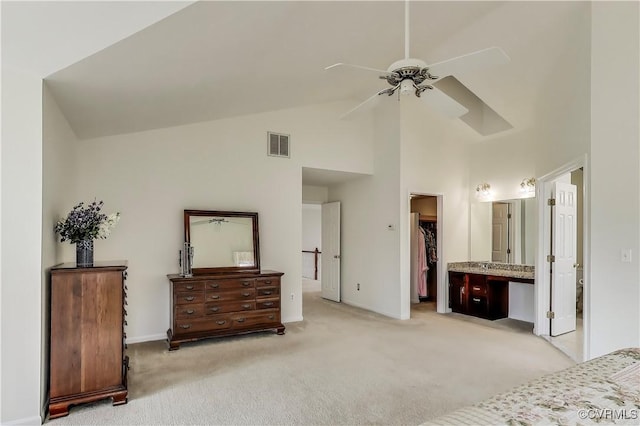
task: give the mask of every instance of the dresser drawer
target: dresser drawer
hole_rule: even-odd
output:
[[[257,287],[270,286],[279,286],[280,284],[280,278],[278,277],[264,277],[260,278],[256,278],[256,285]]]
[[[231,319],[227,316],[216,316],[203,319],[194,319],[176,320],[176,327],[173,334],[183,334],[213,330],[218,330],[230,328],[232,323]]]
[[[184,292],[182,293],[175,293],[174,295],[175,305],[192,304],[200,303],[204,302],[204,292]]]
[[[231,315],[232,327],[235,328],[239,328],[252,327],[258,325],[267,325],[280,322],[280,315],[279,311],[273,311],[269,312],[265,312],[239,313],[233,314]]]
[[[194,318],[199,318],[203,316],[205,311],[204,312],[204,307],[202,303],[198,303],[196,304],[191,304],[177,305],[175,308],[175,316],[177,319]]]
[[[256,280],[253,278],[249,278],[245,279],[232,279],[210,280],[206,281],[206,287],[207,291],[214,290],[214,291],[221,290],[229,290],[247,288],[254,288]]]
[[[206,295],[205,301],[208,302],[238,301],[249,300],[254,300],[257,291],[253,288],[245,289],[231,291],[222,291],[216,292],[212,291],[208,291]]]
[[[186,282],[180,282],[174,283],[174,292],[178,293],[179,292],[194,292],[192,291],[198,292],[204,290],[204,282],[200,281],[190,281]]]
[[[255,310],[256,306],[255,302],[252,299],[251,301],[237,302],[221,302],[223,303],[214,302],[206,303],[204,311],[205,311],[206,315],[218,314],[222,313],[235,312],[250,311]]]
[[[276,297],[280,294],[280,290],[279,286],[273,286],[269,287],[258,287],[256,290],[256,297],[259,298],[271,298]]]
[[[268,300],[264,299],[260,299],[256,301],[256,309],[278,309],[280,306],[280,300],[278,299]]]

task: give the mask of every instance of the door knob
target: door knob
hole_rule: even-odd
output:
[[[576,268],[580,266],[578,263],[574,263],[573,266],[573,268]]]
[[[340,255],[334,255],[335,260],[336,259],[340,259]]]

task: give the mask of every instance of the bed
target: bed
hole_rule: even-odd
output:
[[[578,425],[599,424],[640,425],[640,348],[630,348],[616,351],[522,385],[508,392],[497,395],[478,404],[461,409],[423,424],[425,426],[482,425],[506,425],[513,426],[544,425]]]

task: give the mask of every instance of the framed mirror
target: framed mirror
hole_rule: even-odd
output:
[[[184,223],[185,241],[190,243],[193,248],[193,255],[192,268],[193,274],[201,274],[227,272],[260,272],[259,247],[258,213],[248,212],[215,211],[201,210],[184,210]]]
[[[521,198],[478,203],[472,204],[470,212],[470,230],[471,260],[533,265],[535,261],[536,247],[536,233],[535,226],[537,214],[535,198]]]

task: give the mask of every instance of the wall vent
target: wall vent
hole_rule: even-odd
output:
[[[271,156],[290,158],[290,135],[276,133],[272,132],[268,132],[268,155]]]

